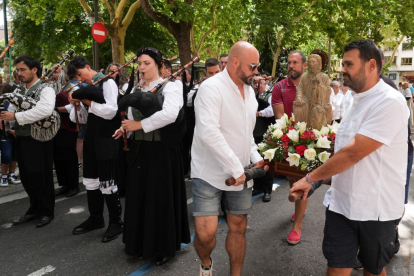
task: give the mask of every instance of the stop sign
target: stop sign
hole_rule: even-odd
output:
[[[100,43],[104,42],[107,36],[107,32],[105,27],[102,23],[98,22],[97,22],[93,24],[91,32],[94,39],[96,41],[99,43]]]

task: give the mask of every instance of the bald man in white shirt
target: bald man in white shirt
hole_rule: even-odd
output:
[[[191,176],[193,180],[193,215],[195,219],[196,234],[194,244],[201,261],[200,275],[212,275],[212,260],[210,255],[215,246],[215,235],[218,224],[218,216],[220,212],[220,202],[223,201],[224,210],[227,214],[227,221],[229,229],[226,242],[226,249],[230,258],[230,267],[231,275],[240,275],[244,258],[246,243],[245,234],[247,223],[247,215],[251,205],[252,181],[245,183],[244,167],[252,163],[263,162],[252,137],[256,119],[257,103],[254,92],[250,85],[253,77],[258,73],[259,59],[259,54],[255,47],[246,42],[242,41],[236,43],[229,52],[227,69],[221,72],[203,82],[199,89],[195,102],[196,124],[192,149]],[[225,180],[231,177],[237,180],[233,186],[225,186]]]

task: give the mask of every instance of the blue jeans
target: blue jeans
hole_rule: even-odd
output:
[[[247,188],[247,184],[245,182],[243,191],[223,191],[211,185],[202,179],[194,178],[192,179],[193,185],[192,184],[193,202],[193,216],[218,216],[220,213],[220,209],[221,201],[223,201],[223,207],[225,212],[230,214],[241,215],[247,214],[251,208],[252,204],[252,188]]]
[[[10,134],[8,134],[7,139],[6,141],[0,141],[1,160],[1,163],[4,164],[8,164],[15,160],[13,160],[13,149],[14,137]]]

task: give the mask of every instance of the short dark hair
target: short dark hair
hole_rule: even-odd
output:
[[[210,58],[206,60],[205,65],[205,69],[207,69],[207,67],[217,66],[215,65],[219,66],[219,61],[215,58]]]
[[[171,69],[172,67],[171,62],[169,60],[165,59],[164,58],[163,63],[164,67],[167,69]]]
[[[305,54],[303,52],[296,50],[291,52],[290,51],[289,56],[292,54],[299,54],[301,58],[302,63],[306,63],[307,59]]]
[[[22,62],[30,69],[37,68],[37,72],[36,74],[38,78],[40,78],[42,73],[42,69],[39,61],[36,59],[32,57],[26,55],[22,55],[22,56],[17,57],[14,62],[14,65],[16,65]]]
[[[77,70],[80,69],[84,69],[86,65],[90,65],[88,66],[92,67],[90,62],[85,58],[83,57],[78,56],[72,59],[67,67],[67,73],[69,77],[71,79],[77,75]]]
[[[382,63],[381,54],[379,49],[375,44],[373,41],[366,39],[361,39],[363,40],[358,40],[350,43],[345,46],[344,49],[344,53],[345,53],[350,50],[354,49],[358,49],[359,51],[359,57],[362,61],[367,62],[372,59],[376,60],[377,65],[377,69],[378,75],[381,73],[382,69]]]
[[[223,57],[228,57],[228,54],[225,53],[220,55],[220,59]]]

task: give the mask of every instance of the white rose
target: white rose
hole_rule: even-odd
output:
[[[272,148],[274,149],[270,149],[264,152],[263,151],[264,159],[270,160],[269,161],[273,160],[275,153],[277,149],[278,148]]]
[[[318,159],[323,163],[325,163],[329,158],[331,154],[332,153],[329,153],[325,151],[323,152],[322,152],[318,155]]]
[[[329,127],[332,133],[336,133],[339,127],[339,125],[335,120],[334,123],[331,125]]]
[[[316,156],[316,151],[312,148],[308,149],[307,148],[304,152],[304,156],[307,160],[311,161],[315,160]]]
[[[318,148],[330,148],[331,140],[330,142],[326,136],[324,137],[319,137],[317,141],[316,146]]]
[[[268,144],[264,143],[260,143],[257,145],[259,150],[261,150]]]
[[[277,119],[276,122],[275,127],[281,129],[285,129],[286,127],[286,121],[284,117],[280,118],[282,119]]]
[[[299,131],[293,130],[289,130],[288,134],[286,135],[294,142],[298,142],[299,140]]]
[[[283,132],[278,128],[272,133],[273,138],[279,139],[283,136]]]
[[[285,121],[288,122],[289,120],[288,115],[285,113],[284,113],[282,118],[285,118]]]
[[[330,134],[329,133],[329,128],[325,126],[323,127],[322,127],[320,131],[320,135]]]
[[[285,159],[289,162],[290,166],[299,166],[300,155],[296,153],[288,153],[288,155],[289,157]]]
[[[319,131],[319,130],[314,129],[312,130],[316,137],[317,140],[321,135]]]
[[[297,125],[299,127],[299,131],[301,135],[306,131],[306,127],[307,123],[305,122],[298,122]]]

